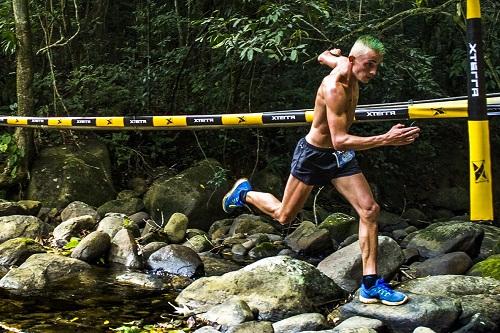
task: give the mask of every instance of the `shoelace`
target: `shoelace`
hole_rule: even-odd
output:
[[[383,280],[377,284],[377,287],[381,289],[386,295],[390,295],[394,294],[394,290]]]

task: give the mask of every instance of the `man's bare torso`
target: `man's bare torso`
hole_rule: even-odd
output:
[[[306,140],[311,144],[318,147],[327,148],[333,148],[333,147],[329,124],[328,123],[327,110],[325,98],[325,89],[328,89],[335,85],[345,91],[346,97],[346,102],[343,108],[347,114],[347,127],[346,131],[348,131],[354,119],[354,113],[357,105],[359,93],[359,86],[357,81],[355,79],[350,85],[341,82],[346,78],[335,69],[332,73],[324,78],[317,92],[314,110],[314,118],[309,132],[306,137]]]

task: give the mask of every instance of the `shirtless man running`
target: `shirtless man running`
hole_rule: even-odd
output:
[[[313,120],[309,133],[298,142],[291,165],[291,172],[286,185],[282,202],[270,193],[253,191],[248,179],[239,179],[223,200],[223,208],[227,213],[246,204],[252,205],[282,224],[289,224],[302,208],[314,186],[332,184],[348,201],[359,215],[359,241],[362,255],[363,271],[359,301],[366,303],[381,302],[388,305],[401,305],[409,299],[405,294],[395,291],[381,278],[377,275],[378,225],[379,206],[375,201],[368,183],[357,163],[354,151],[384,146],[395,146],[411,144],[419,136],[420,128],[397,124],[384,134],[366,137],[349,134],[349,129],[353,122],[359,94],[359,82],[366,83],[376,75],[378,67],[382,61],[385,50],[383,44],[376,38],[369,36],[362,36],[354,44],[348,57],[336,57],[328,51],[319,56],[319,61],[333,68],[332,72],[323,79],[316,95]]]

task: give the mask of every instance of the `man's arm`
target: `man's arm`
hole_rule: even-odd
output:
[[[401,124],[394,125],[387,133],[375,136],[364,137],[352,135],[348,133],[347,104],[347,98],[344,86],[340,82],[335,82],[333,78],[325,80],[323,93],[325,97],[328,123],[331,135],[332,144],[336,150],[364,150],[382,146],[393,145],[404,145],[412,143],[418,137],[420,129],[417,127],[406,127]]]
[[[318,57],[318,62],[323,65],[325,65],[333,69],[340,63],[344,61],[348,61],[347,57],[342,56],[341,54],[341,50],[339,49],[334,48],[334,49],[323,51]]]

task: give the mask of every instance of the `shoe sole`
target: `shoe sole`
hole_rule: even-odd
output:
[[[401,305],[407,302],[409,298],[406,295],[405,298],[403,300],[396,302],[392,302],[375,298],[365,298],[361,296],[359,296],[359,301],[365,304],[370,304],[381,303],[387,305],[394,306]]]
[[[224,212],[229,213],[231,213],[225,209],[225,201],[240,184],[249,180],[246,178],[241,178],[237,180],[231,189],[231,190],[226,193],[222,200],[222,207]]]

